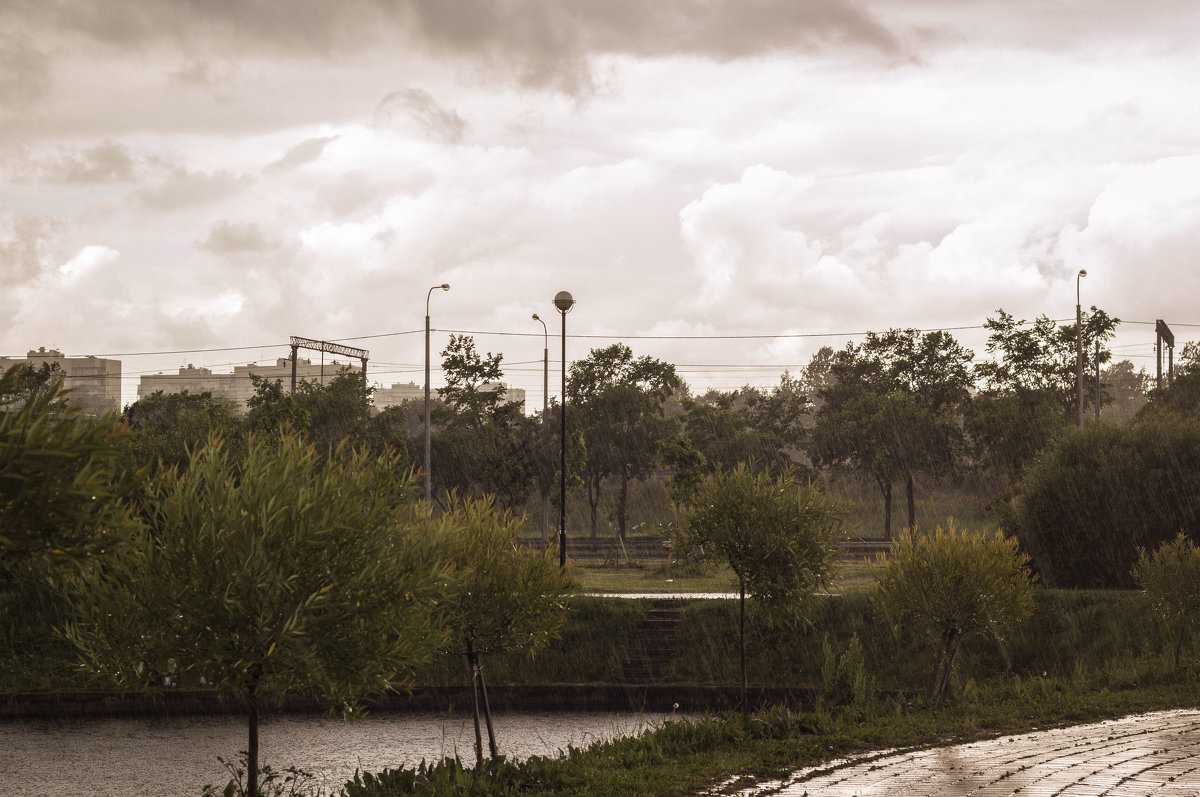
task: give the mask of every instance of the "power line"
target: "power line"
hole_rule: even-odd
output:
[[[698,335],[678,335],[570,334],[569,339],[626,340],[771,340],[864,337],[872,331],[752,334]],[[279,342],[252,345],[163,350],[100,353],[94,356],[106,358],[148,356],[157,356],[255,350],[290,347],[288,342]],[[515,337],[541,337],[544,333],[448,329],[434,329],[430,331],[463,335]],[[354,341],[404,336],[421,333],[425,330],[404,330],[366,335],[331,338],[330,342]],[[917,333],[946,332],[987,329],[987,324],[917,328]],[[1123,320],[1122,324],[1154,326],[1155,321]],[[1172,327],[1200,328],[1200,323],[1173,322]],[[1051,319],[1055,323],[1068,323],[1075,319]]]

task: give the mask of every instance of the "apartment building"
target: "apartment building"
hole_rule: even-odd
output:
[[[0,357],[0,369],[6,370],[14,365],[25,364],[38,368],[47,363],[56,363],[64,376],[64,387],[70,390],[66,397],[70,405],[80,407],[88,415],[100,415],[107,412],[120,412],[122,408],[121,397],[121,361],[92,356],[68,357],[58,350],[41,347],[28,352],[25,358]]]
[[[247,401],[255,394],[251,375],[282,383],[286,389],[290,389],[292,374],[292,362],[290,358],[278,358],[274,364],[250,364],[234,367],[233,373],[215,373],[210,369],[189,364],[180,368],[177,373],[146,374],[140,378],[137,393],[139,400],[159,391],[166,393],[180,393],[186,391],[193,394],[206,392],[230,402],[237,413],[244,413],[247,409]],[[309,359],[298,359],[296,363],[296,379],[325,384],[344,369],[361,374],[361,366],[333,361],[329,363],[314,363]]]

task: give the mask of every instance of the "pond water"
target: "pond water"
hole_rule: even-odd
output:
[[[0,783],[5,794],[23,797],[177,797],[200,794],[204,784],[224,785],[230,777],[216,758],[234,759],[246,746],[245,719],[229,716],[206,717],[24,720],[0,722]],[[292,765],[313,774],[326,792],[335,791],[358,770],[374,771],[457,755],[467,762],[474,761],[474,732],[470,714],[417,714],[378,712],[361,721],[349,722],[324,716],[285,715],[266,719],[260,728],[260,761],[279,771]],[[582,747],[598,740],[636,734],[671,717],[667,713],[507,713],[493,716],[500,753],[511,758],[556,754],[570,746]]]

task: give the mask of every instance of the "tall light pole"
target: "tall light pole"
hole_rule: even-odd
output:
[[[440,289],[447,292],[450,288],[450,284],[445,283],[429,288],[427,295],[425,321],[425,374],[424,397],[425,418],[424,423],[424,498],[427,503],[431,500],[431,457],[430,394],[430,316],[429,311],[430,297],[433,290]]]
[[[1087,276],[1087,271],[1081,268],[1077,275],[1077,395],[1077,426],[1081,428],[1083,420],[1083,354],[1082,343],[1083,333],[1080,297],[1080,279]]]
[[[548,329],[546,323],[538,314],[534,313],[532,319],[542,324],[544,333],[544,351],[543,362],[544,368],[543,391],[543,409],[542,426],[544,431],[548,424]],[[548,490],[543,499],[542,514],[542,541],[544,546],[548,546],[549,522],[549,494]]]
[[[566,380],[567,371],[566,348],[566,314],[573,308],[575,301],[568,291],[559,291],[552,301],[562,317],[562,380],[560,444],[560,527],[559,539],[560,568],[565,567],[566,561],[566,436],[566,409],[567,405]]]

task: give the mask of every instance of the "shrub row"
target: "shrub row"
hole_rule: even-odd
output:
[[[959,672],[962,680],[982,680],[999,673],[1070,678],[1099,672],[1124,659],[1169,655],[1174,641],[1141,593],[1132,592],[1038,590],[1035,613],[1002,642],[977,637],[964,647]],[[844,651],[856,636],[861,645],[866,668],[881,689],[924,689],[933,657],[931,642],[889,627],[876,612],[865,591],[815,599],[806,612],[806,622],[790,627],[768,628],[764,623],[748,623],[750,681],[766,685],[814,685],[820,683],[825,641],[836,651]],[[574,598],[561,638],[532,659],[520,653],[492,656],[486,663],[489,683],[620,683],[627,650],[650,601],[589,597]],[[667,678],[674,683],[735,684],[738,677],[736,600],[687,600],[673,645],[677,651]],[[6,689],[50,688],[65,689],[95,687],[70,667],[71,648],[65,645],[50,645],[20,654],[22,662],[0,662],[0,668],[10,675],[4,685]],[[418,673],[419,684],[467,683],[460,657],[442,656]],[[39,674],[36,681],[23,683],[22,675]],[[60,674],[47,683],[46,673]]]

